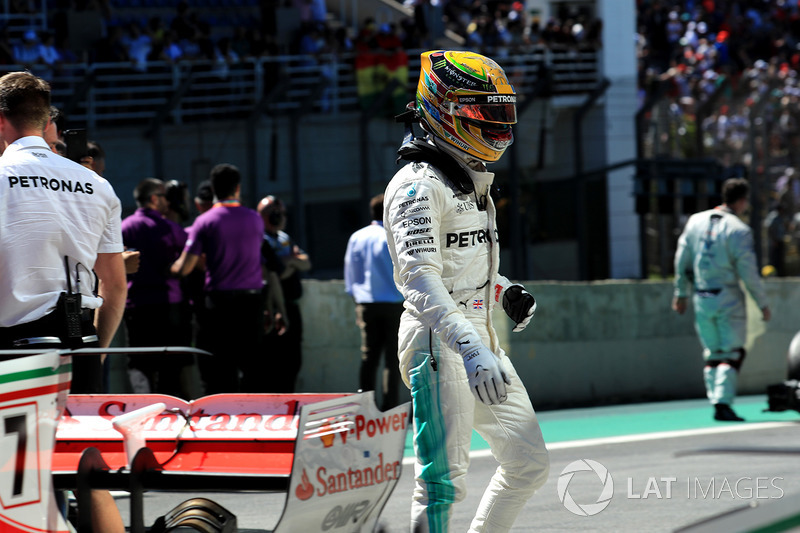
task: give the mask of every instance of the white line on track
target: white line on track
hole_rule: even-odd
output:
[[[766,422],[760,423],[722,425],[713,427],[628,435],[558,442],[546,444],[548,451],[575,448],[627,443],[660,439],[725,433],[788,427],[797,427],[797,422]],[[472,450],[469,457],[474,458],[488,457],[492,455],[489,449]],[[414,464],[414,457],[406,457],[402,460],[404,465]]]
[[[599,438],[559,442],[546,445],[549,450],[564,449],[612,444],[618,444],[642,441],[715,434],[755,430],[797,426],[795,422],[765,422],[763,423],[739,424],[723,425],[712,427],[670,431]]]

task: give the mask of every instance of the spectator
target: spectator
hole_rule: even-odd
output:
[[[198,32],[196,15],[189,10],[189,3],[185,0],[180,0],[176,6],[176,14],[170,24],[170,29],[174,31],[179,41],[188,41],[196,38]]]
[[[764,226],[767,230],[768,252],[768,264],[773,266],[775,270],[775,275],[782,277],[787,275],[786,270],[786,246],[790,239],[791,212],[788,207],[788,195],[785,194],[781,196],[767,215],[764,221]]]
[[[345,291],[352,296],[356,305],[356,322],[361,332],[361,364],[359,376],[359,387],[365,391],[376,391],[376,376],[381,360],[384,366],[382,384],[382,400],[378,404],[385,411],[399,405],[400,379],[397,355],[397,340],[401,316],[403,311],[403,297],[394,285],[392,261],[383,224],[383,193],[372,198],[370,202],[371,224],[353,233],[349,239],[344,259]]]
[[[189,208],[190,210],[189,199],[188,186],[185,182],[181,182],[177,180],[169,180],[166,184],[166,198],[167,208],[164,216],[173,222],[182,226],[189,221]]]
[[[198,185],[194,201],[195,207],[199,215],[202,214],[209,210],[213,205],[214,195],[210,180],[205,180]]]
[[[60,110],[55,106],[51,106],[50,111],[50,118],[43,134],[43,138],[53,152],[66,157],[66,146],[59,133],[57,124],[61,114]]]
[[[177,41],[176,34],[172,29],[164,33],[159,44],[151,53],[150,57],[154,60],[159,60],[171,63],[175,63],[184,57],[184,53]]]
[[[133,69],[140,72],[145,72],[147,69],[147,61],[152,49],[152,40],[142,29],[137,22],[133,22],[128,25],[128,34],[122,38],[122,43],[125,45],[127,54],[133,64]]]
[[[263,238],[264,226],[262,219],[252,210],[241,205],[241,176],[238,168],[229,164],[219,164],[212,168],[210,178],[216,201],[212,208],[198,217],[190,228],[187,242],[181,255],[171,268],[174,274],[185,276],[191,273],[204,254],[206,271],[204,286],[205,308],[201,328],[204,332],[200,348],[211,352],[215,356],[201,359],[200,368],[207,394],[223,392],[245,392],[258,388],[265,377],[249,370],[255,366],[263,328],[262,272],[260,251]]]
[[[47,32],[43,34],[41,45],[39,45],[39,56],[42,63],[48,67],[45,71],[48,76],[52,76],[56,71],[63,59],[55,44],[55,37],[53,33]]]
[[[231,47],[231,42],[229,38],[223,37],[218,41],[214,51],[214,59],[215,63],[213,69],[213,74],[221,80],[229,80],[231,67],[239,63],[240,59],[239,55]]]
[[[205,316],[205,296],[204,292],[205,274],[205,255],[201,255],[194,269],[181,280],[181,289],[188,304],[191,312],[191,330],[192,346],[210,346],[201,325],[209,324]],[[194,199],[195,210],[200,215],[210,210],[215,202],[210,180],[205,180],[198,186]],[[208,362],[202,357],[199,368],[207,368]],[[191,225],[183,230],[188,234],[191,232]]]
[[[108,34],[103,39],[99,40],[92,50],[92,57],[94,61],[105,63],[117,63],[130,61],[131,58],[128,52],[127,40],[125,36],[125,32],[123,26],[114,26],[108,29]]]
[[[795,169],[791,167],[787,167],[779,178],[775,181],[775,195],[778,199],[782,199],[790,213],[794,213],[800,209],[800,179],[798,179]]]
[[[15,57],[14,48],[9,38],[7,26],[0,28],[0,65],[9,65],[15,63]]]
[[[191,332],[187,327],[189,314],[187,304],[182,293],[179,280],[169,274],[169,268],[179,256],[188,238],[182,227],[164,217],[168,207],[166,199],[166,186],[161,180],[146,178],[137,185],[134,194],[138,209],[122,222],[123,239],[126,248],[140,251],[140,266],[137,272],[129,277],[125,319],[129,345],[133,347],[174,346],[189,346]],[[141,393],[157,392],[189,399],[192,395],[181,384],[182,369],[191,363],[191,355],[166,354],[157,357],[152,355],[129,355],[129,373],[134,392]]]
[[[310,270],[311,264],[308,254],[297,246],[285,231],[287,220],[287,211],[282,201],[274,196],[267,196],[260,201],[258,208],[264,222],[264,238],[282,262],[282,271],[280,277],[287,315],[288,329],[282,336],[278,331],[271,332],[265,341],[269,350],[274,350],[282,356],[273,362],[275,380],[269,392],[294,393],[296,379],[302,364],[302,348],[303,326],[299,303],[302,293],[301,273]]]
[[[14,62],[20,64],[30,69],[41,62],[41,52],[37,33],[33,30],[27,30],[24,34],[21,42],[14,47]]]
[[[104,176],[105,175],[106,165],[106,158],[104,150],[98,141],[92,140],[87,142],[88,147],[87,154],[91,159],[90,167],[99,175]]]

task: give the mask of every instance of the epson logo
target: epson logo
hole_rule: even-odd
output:
[[[487,98],[487,103],[516,103],[516,96],[510,95],[488,95]]]
[[[432,221],[431,217],[420,217],[415,219],[404,220],[402,223],[402,227],[418,226],[424,224],[430,224]]]

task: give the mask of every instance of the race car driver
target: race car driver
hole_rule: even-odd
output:
[[[398,341],[401,374],[411,393],[414,408],[415,486],[412,503],[411,531],[424,533],[448,531],[454,503],[464,499],[471,435],[474,428],[486,439],[500,464],[485,492],[471,524],[470,531],[508,531],[525,503],[546,480],[550,465],[539,425],[527,392],[508,357],[500,347],[490,314],[494,305],[500,303],[516,325],[513,331],[520,331],[528,325],[537,307],[533,296],[498,273],[499,252],[494,203],[489,193],[494,176],[485,165],[498,160],[513,140],[511,125],[516,122],[516,95],[502,68],[491,59],[472,52],[430,51],[421,55],[421,70],[415,105],[408,105],[428,136],[408,141],[397,152],[407,163],[393,178],[385,190],[384,222],[394,267],[395,282],[405,300]]]

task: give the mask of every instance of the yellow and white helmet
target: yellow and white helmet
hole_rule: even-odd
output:
[[[473,52],[436,50],[421,53],[421,69],[416,98],[416,104],[424,129],[445,142],[475,158],[485,162],[496,162],[513,141],[512,124],[516,124],[516,93],[502,68],[492,59]]]

